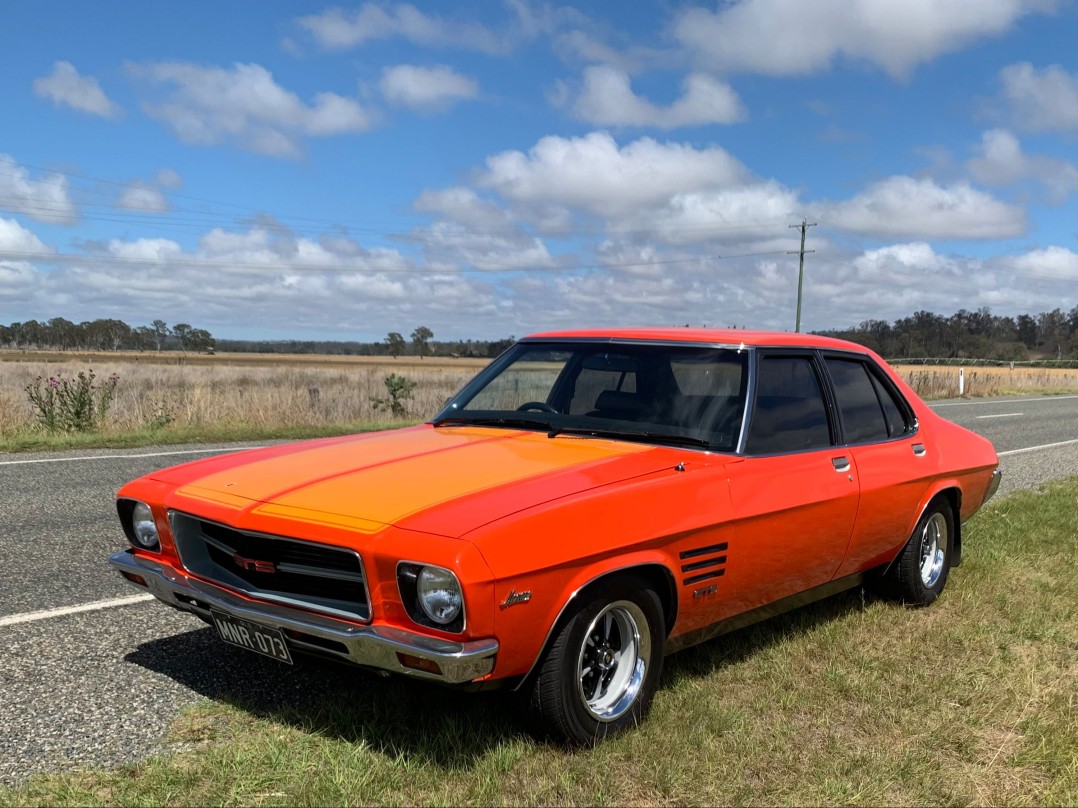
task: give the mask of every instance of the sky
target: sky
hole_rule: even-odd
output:
[[[807,222],[802,331],[845,328],[867,320],[895,320],[922,309],[944,314],[987,307],[1000,316],[1078,306],[1078,2],[1065,0],[765,0],[546,3],[530,0],[329,3],[252,0],[161,2],[5,0],[0,12],[0,323],[51,318],[186,322],[225,338],[378,340],[425,324],[438,339],[495,339],[557,328],[679,325],[795,329],[800,223]]]

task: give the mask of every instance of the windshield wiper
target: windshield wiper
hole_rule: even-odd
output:
[[[547,422],[535,419],[515,417],[479,417],[449,416],[432,422],[434,427],[449,426],[490,426],[525,429],[551,432],[551,425]]]
[[[695,448],[712,449],[712,442],[705,439],[687,435],[648,431],[624,431],[585,427],[552,427],[547,436],[553,438],[560,434],[581,435],[599,438],[634,441]]]

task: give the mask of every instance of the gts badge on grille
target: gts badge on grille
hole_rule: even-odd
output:
[[[277,570],[275,563],[271,561],[250,559],[243,556],[237,552],[232,554],[232,559],[235,564],[242,569],[253,572],[266,573],[275,573]]]

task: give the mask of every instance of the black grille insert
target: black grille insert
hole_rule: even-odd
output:
[[[185,567],[195,574],[262,598],[339,614],[352,618],[369,619],[369,602],[362,561],[357,553],[348,549],[283,537],[241,531],[227,526],[173,512],[170,516],[177,547]]]

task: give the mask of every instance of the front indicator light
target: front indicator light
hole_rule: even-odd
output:
[[[437,662],[401,652],[396,653],[398,661],[402,667],[421,671],[440,676],[442,675],[441,669]]]

